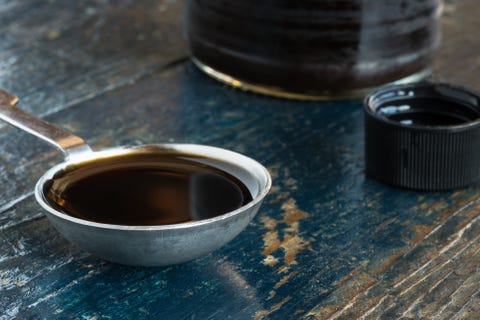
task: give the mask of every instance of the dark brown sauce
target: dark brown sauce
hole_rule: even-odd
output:
[[[123,225],[164,225],[206,219],[220,215],[236,209],[251,201],[252,197],[246,186],[238,179],[225,171],[194,161],[194,158],[189,159],[184,155],[167,154],[167,155],[130,156],[93,162],[59,174],[43,188],[48,202],[55,208],[71,216],[96,222]]]
[[[323,0],[319,1],[305,0],[294,1],[276,0],[263,1],[253,0],[187,0],[185,32],[189,51],[199,61],[216,70],[243,81],[300,93],[318,92],[323,90],[338,91],[372,87],[403,78],[426,68],[430,65],[439,42],[439,0],[378,0]]]

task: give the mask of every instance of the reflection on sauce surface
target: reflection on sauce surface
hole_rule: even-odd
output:
[[[104,160],[92,163],[61,174],[45,185],[44,192],[48,202],[55,208],[71,216],[96,222],[123,225],[153,225],[172,224],[205,219],[220,215],[236,209],[251,201],[252,197],[245,185],[235,177],[224,171],[189,159],[184,156],[172,155],[157,155],[144,158],[136,156],[122,157],[115,160]]]

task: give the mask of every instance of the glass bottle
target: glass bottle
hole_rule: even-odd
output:
[[[429,68],[439,43],[439,25],[441,0],[237,0],[187,0],[185,31],[188,45],[193,61],[204,71],[219,80],[244,89],[283,97],[312,99],[358,97],[371,88],[394,82],[409,82],[420,79],[429,74]]]

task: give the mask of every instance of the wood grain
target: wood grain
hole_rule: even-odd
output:
[[[185,60],[186,52],[182,37],[182,25],[183,1],[95,1],[91,0],[73,3],[69,1],[29,1],[0,2],[0,14],[2,41],[0,41],[0,87],[12,92],[21,97],[26,109],[40,115],[46,115],[123,86],[131,84],[146,75],[160,71],[172,63]]]
[[[203,258],[180,265],[162,268],[130,268],[102,261],[69,244],[52,228],[33,198],[32,192],[35,182],[47,168],[62,160],[60,154],[40,141],[6,125],[0,131],[0,319],[398,319],[476,319],[479,312],[479,187],[440,193],[419,193],[387,187],[365,177],[363,161],[363,122],[361,102],[302,102],[276,99],[240,92],[209,79],[186,60],[181,34],[182,1],[87,1],[74,4],[68,1],[28,1],[0,2],[1,27],[5,38],[0,44],[0,85],[22,97],[21,106],[82,136],[95,150],[111,146],[165,142],[183,142],[209,144],[235,150],[256,158],[268,167],[274,179],[272,191],[258,215],[248,228],[228,245]],[[480,12],[476,0],[458,0],[445,7],[443,43],[434,66],[434,78],[457,83],[478,89],[480,43],[474,37]]]

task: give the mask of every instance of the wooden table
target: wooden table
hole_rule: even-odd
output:
[[[181,33],[184,2],[171,0],[115,1],[26,1],[0,1],[0,86],[20,96],[22,108],[81,135],[96,149],[120,145],[162,142],[186,142],[215,145],[244,153],[267,165],[274,178],[274,187],[261,210],[249,227],[228,245],[203,258],[182,265],[160,268],[132,268],[105,262],[68,243],[52,227],[33,198],[33,185],[45,170],[62,159],[59,153],[37,139],[7,125],[0,127],[0,319],[398,319],[480,319],[480,189],[476,187],[452,192],[432,193],[411,192],[388,187],[364,177],[362,106],[360,102],[301,102],[276,99],[238,91],[215,82],[196,69],[188,59]],[[480,89],[480,42],[478,37],[480,8],[477,0],[446,1],[443,20],[443,43],[434,66],[434,78]]]

